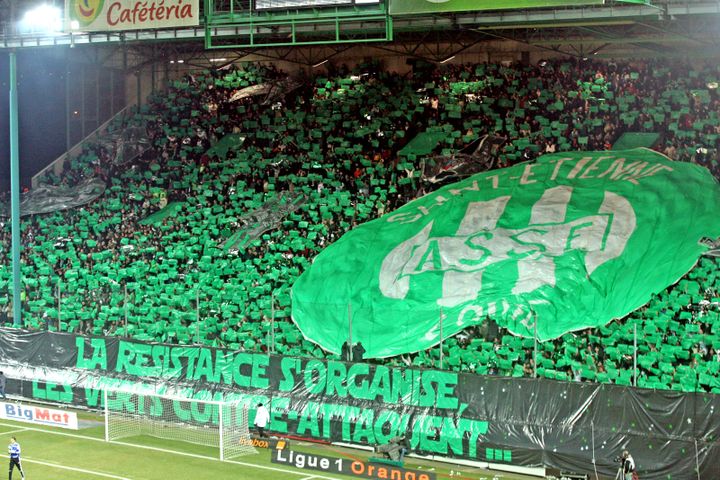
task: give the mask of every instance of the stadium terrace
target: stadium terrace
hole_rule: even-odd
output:
[[[0,431],[15,437],[30,479],[59,478],[265,480],[345,477],[414,480],[491,477],[500,469],[507,480],[531,480],[527,475],[632,479],[615,458],[631,451],[640,480],[720,480],[720,221],[720,0],[64,0],[25,11],[26,0],[4,0],[0,9],[0,76],[10,93],[10,156],[0,155],[0,393]]]

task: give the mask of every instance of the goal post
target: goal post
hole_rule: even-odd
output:
[[[147,436],[173,441],[218,448],[220,460],[227,460],[245,455],[256,453],[250,438],[247,407],[237,403],[201,400],[150,394],[139,394],[108,390],[104,390],[105,440],[111,442],[127,438]]]

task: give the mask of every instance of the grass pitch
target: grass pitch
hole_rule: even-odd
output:
[[[257,449],[258,453],[223,462],[218,460],[218,449],[148,437],[131,437],[120,443],[108,443],[104,441],[104,429],[101,416],[80,412],[81,420],[89,421],[92,426],[76,431],[0,419],[0,434],[9,442],[9,436],[16,436],[22,448],[22,463],[28,480],[98,480],[105,479],[128,480],[246,480],[273,480],[278,479],[301,480],[330,480],[352,478],[344,475],[329,475],[313,470],[303,470],[271,463],[269,450]],[[537,478],[432,462],[410,458],[406,458],[405,468],[434,472],[438,479],[450,478],[460,480],[527,480]],[[291,441],[292,450],[350,459],[367,460],[371,452]],[[20,476],[16,469],[12,478],[18,480]]]

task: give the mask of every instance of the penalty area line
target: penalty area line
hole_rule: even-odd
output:
[[[221,462],[219,458],[210,457],[191,453],[172,450],[157,447],[141,445],[131,443],[115,441],[111,441],[110,444],[121,445],[131,447],[144,449],[185,456],[207,460]],[[289,470],[280,468],[233,460],[224,460],[223,463],[230,463],[248,467],[289,474],[292,474],[300,476],[307,475],[307,472]],[[338,480],[337,478],[317,475],[313,475],[313,478],[317,478],[327,480]]]
[[[51,462],[47,462],[24,457],[20,462],[25,463],[37,464],[59,469],[73,471],[117,480],[132,480],[128,478],[100,472],[62,465]]]
[[[0,435],[2,435],[20,432],[26,431],[29,429],[25,428],[19,428],[21,429],[16,429],[5,431],[0,432]]]
[[[30,427],[26,427],[23,431],[32,431],[81,439],[105,443],[112,445],[120,445],[129,447],[155,451],[212,461],[220,462],[220,459],[206,456],[173,450],[156,447],[116,441],[106,442],[104,439],[95,437]],[[271,471],[301,476],[307,476],[309,472],[296,471],[274,467],[232,460],[225,460],[224,463],[230,463],[258,469]],[[326,480],[339,480],[333,477],[318,475],[313,475],[314,478]],[[8,426],[17,427],[17,425],[0,422],[0,426]]]

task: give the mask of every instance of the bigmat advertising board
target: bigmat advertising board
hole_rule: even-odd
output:
[[[77,413],[64,410],[59,410],[33,405],[25,405],[18,403],[0,402],[0,419],[12,420],[23,422],[64,428],[78,430],[78,422]]]
[[[65,0],[65,18],[64,27],[65,31],[112,31],[195,26],[199,25],[199,0]]]
[[[249,407],[251,424],[258,401],[270,406],[272,432],[367,445],[383,444],[399,433],[407,434],[412,452],[526,466],[552,466],[590,474],[594,457],[599,473],[614,476],[617,466],[612,459],[625,448],[631,450],[644,479],[696,479],[696,453],[702,479],[720,479],[720,443],[716,437],[720,427],[720,396],[524,378],[483,377],[475,374],[249,353],[201,347],[143,343],[122,339],[0,329],[0,364],[9,379],[7,392],[28,398],[93,408],[103,408],[103,389],[121,389],[108,394],[108,409],[119,410],[135,403],[131,397],[151,392],[222,401],[236,401]],[[171,407],[179,418],[193,423],[218,422],[217,415],[190,417],[179,402]]]

